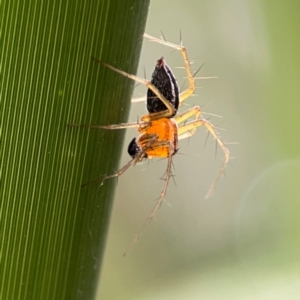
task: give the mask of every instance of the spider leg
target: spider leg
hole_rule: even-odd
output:
[[[179,102],[179,106],[181,106],[185,100],[193,94],[195,90],[195,79],[192,72],[191,67],[190,61],[188,57],[186,49],[182,44],[178,45],[169,42],[152,36],[145,33],[144,37],[148,38],[151,41],[156,42],[170,47],[180,51],[183,58],[189,84],[189,87],[184,91],[180,93],[179,98],[180,96]]]
[[[71,127],[84,127],[96,129],[107,129],[112,130],[121,129],[134,128],[138,128],[149,125],[149,122],[133,122],[131,123],[125,123],[106,125],[95,125],[77,124],[69,124],[66,126]]]
[[[96,178],[82,185],[82,187],[83,187],[91,183],[100,181],[101,179],[101,185],[108,179],[120,176],[132,166],[136,164],[138,162],[142,160],[147,151],[147,150],[162,146],[162,142],[158,142],[161,144],[157,145],[157,141],[158,137],[157,135],[147,135],[146,138],[148,139],[146,144],[144,148],[132,159],[126,164],[124,166],[114,173],[109,175],[105,175],[99,178]]]
[[[102,183],[106,180],[112,178],[121,176],[128,168],[134,165],[139,161],[140,161],[145,153],[145,151],[141,151],[141,152],[136,155],[136,156],[120,169],[116,172],[110,175],[103,176]]]
[[[156,213],[161,206],[166,195],[169,182],[171,175],[172,161],[172,157],[174,153],[174,146],[172,142],[171,142],[161,141],[163,142],[158,142],[156,143],[161,143],[158,147],[164,146],[168,146],[170,149],[168,159],[165,181],[160,195],[154,208],[141,229],[136,235],[134,239],[127,249],[126,250],[123,255],[126,256],[126,255],[140,238],[144,230],[154,217]]]
[[[181,122],[182,124],[185,120],[186,121],[192,117],[195,117],[195,121],[199,119],[201,114],[201,110],[199,106],[195,106],[179,114],[177,114],[174,118],[176,122],[179,126],[179,128],[181,128],[185,126],[185,124],[180,125]],[[195,127],[188,132],[189,136],[191,136],[195,133],[196,129],[196,127]],[[178,132],[179,136],[179,139],[182,139],[186,138],[183,134],[183,132],[180,137],[180,132]]]
[[[126,77],[138,82],[142,83],[155,93],[155,94],[164,104],[167,108],[167,110],[143,116],[147,119],[143,119],[143,121],[154,120],[155,120],[175,114],[175,109],[173,106],[153,84],[149,81],[145,79],[140,78],[136,76],[123,71],[116,68],[99,60],[94,58],[95,61],[116,72]]]
[[[149,135],[144,135],[143,139],[144,143],[145,146],[143,148],[137,155],[121,168],[113,174],[101,176],[101,184],[108,179],[120,176],[132,166],[141,161],[147,152],[149,150],[153,150],[157,148],[166,147],[167,147],[171,148],[168,141],[158,141],[158,136],[155,134],[147,134]],[[100,181],[100,178],[96,178],[82,185],[82,187],[83,187],[93,182],[95,182]],[[174,154],[174,150],[169,150],[173,152]]]
[[[109,175],[104,175],[104,176],[100,178],[96,178],[84,184],[82,184],[82,187],[86,186],[94,182],[96,182],[101,181],[101,185],[102,185],[104,181],[110,178],[117,177],[121,176],[126,170],[137,163],[142,157],[144,153],[142,150],[136,157],[131,160],[125,165],[123,167],[113,174]]]
[[[143,96],[139,97],[133,98],[131,100],[131,103],[145,102],[147,98],[145,97],[147,96]]]
[[[205,119],[200,117],[201,113],[200,107],[196,106],[179,115],[175,116],[176,122],[180,123],[195,115],[196,119],[185,124],[179,125],[178,130],[178,139],[184,139],[190,137],[194,135],[197,128],[201,126],[205,126],[206,128],[212,135],[219,145],[222,150],[224,154],[224,158],[223,162],[215,179],[208,191],[205,198],[210,198],[221,176],[224,172],[227,164],[230,158],[230,153],[226,146],[217,133],[215,128],[209,121]]]

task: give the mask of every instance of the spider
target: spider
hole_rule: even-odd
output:
[[[116,124],[103,126],[93,125],[68,125],[70,126],[96,128],[114,130],[119,129],[136,128],[140,134],[139,138],[134,138],[130,143],[128,147],[128,152],[132,159],[118,171],[110,175],[104,176],[102,182],[110,178],[121,176],[128,168],[145,159],[158,158],[167,158],[167,166],[163,188],[156,204],[152,212],[146,221],[141,231],[135,238],[133,243],[137,241],[146,225],[150,222],[161,205],[166,195],[169,181],[171,176],[172,158],[178,151],[178,140],[184,139],[194,135],[197,127],[204,126],[217,142],[224,153],[224,160],[216,177],[209,189],[205,197],[209,198],[212,194],[229,160],[229,151],[217,133],[215,127],[207,120],[201,117],[201,110],[199,106],[195,106],[179,114],[177,109],[195,92],[195,76],[192,72],[186,49],[182,44],[178,45],[169,42],[163,39],[156,38],[144,33],[145,37],[154,42],[162,44],[180,51],[183,58],[189,84],[188,88],[180,93],[176,79],[173,73],[163,57],[158,59],[150,81],[125,72],[116,68],[97,59],[95,61],[116,72],[126,77],[143,84],[148,87],[146,99],[148,114],[143,115],[138,122]]]

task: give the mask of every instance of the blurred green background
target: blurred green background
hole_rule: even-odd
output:
[[[300,243],[300,190],[299,122],[300,102],[300,34],[300,1],[174,1],[151,1],[146,32],[159,37],[161,29],[169,42],[178,43],[180,29],[191,60],[195,58],[194,71],[205,61],[199,76],[218,76],[218,79],[197,81],[197,96],[187,101],[190,105],[200,105],[205,112],[221,115],[222,119],[206,115],[212,123],[227,130],[220,131],[224,142],[239,142],[229,146],[232,160],[212,199],[205,201],[204,196],[220,165],[222,156],[219,149],[215,157],[215,143],[211,137],[205,145],[206,131],[201,127],[192,139],[180,141],[180,153],[174,157],[174,171],[176,183],[170,182],[166,201],[137,244],[124,259],[122,255],[150,213],[161,190],[162,184],[161,178],[166,168],[166,162],[155,160],[131,169],[119,179],[98,299],[300,299],[299,249]],[[180,85],[184,86],[184,71],[174,67],[183,65],[180,54],[167,47],[150,42],[145,39],[138,74],[150,78],[156,59],[164,55],[168,63],[172,67]],[[145,112],[144,104],[133,104],[130,120],[134,121]],[[128,162],[127,145],[136,134],[135,130],[128,130],[121,164]],[[135,97],[145,93],[145,87],[137,87]]]

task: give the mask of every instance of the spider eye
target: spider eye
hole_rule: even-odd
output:
[[[133,138],[131,142],[130,142],[128,146],[128,150],[127,150],[129,155],[133,158],[135,158],[135,157],[141,150],[140,145],[137,143],[136,138]]]

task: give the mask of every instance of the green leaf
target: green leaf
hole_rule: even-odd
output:
[[[102,125],[127,121],[133,82],[94,62],[92,56],[130,73],[135,73],[139,58],[149,1],[20,1],[2,1],[0,5],[1,39],[1,90],[1,126],[0,247],[0,299],[91,299],[95,297],[116,180],[110,180],[102,184],[91,184],[81,189],[81,184],[117,169],[123,141],[124,131],[105,131],[67,127],[67,124],[98,124]]]

